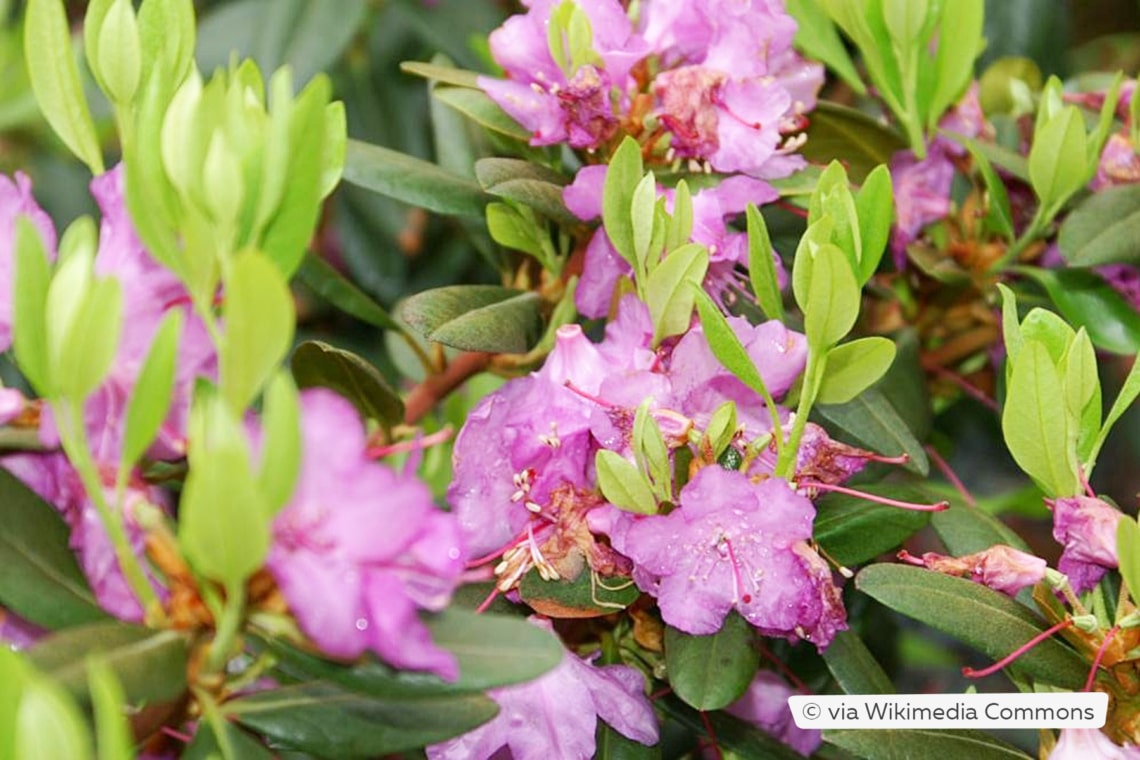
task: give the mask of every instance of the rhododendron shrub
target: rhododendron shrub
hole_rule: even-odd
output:
[[[1140,259],[1131,233],[1140,217],[1136,84],[1114,69],[1041,76],[1048,45],[1017,47],[1037,20],[981,0],[894,3],[883,0],[452,0],[443,2],[106,0],[0,3],[0,350],[0,757],[323,757],[536,758],[1125,756],[1138,752],[1140,528],[1135,516],[1135,400],[1140,394]],[[996,690],[1107,692],[1105,726],[989,736],[981,731],[826,731],[801,725],[791,695],[962,691],[964,677]],[[1041,16],[1081,24],[1080,9],[1060,4]]]

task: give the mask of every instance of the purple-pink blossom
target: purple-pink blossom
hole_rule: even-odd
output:
[[[1115,743],[1099,729],[1087,728],[1065,728],[1060,731],[1057,742],[1047,760],[1088,760],[1093,757],[1102,760],[1140,760],[1140,748],[1132,744],[1122,746]]]
[[[1118,567],[1116,540],[1117,527],[1122,516],[1119,510],[1100,499],[1087,496],[1076,496],[1047,501],[1053,512],[1054,525],[1053,536],[1064,548],[1057,569],[1068,577],[1074,590],[1078,593],[1090,590],[1109,569]]]
[[[726,709],[727,712],[760,728],[804,756],[809,756],[817,750],[823,741],[820,729],[801,729],[795,723],[787,699],[798,693],[776,674],[770,671],[761,670],[756,675],[743,695]]]
[[[508,756],[516,760],[546,760],[557,757],[567,760],[583,760],[593,757],[596,749],[595,732],[599,718],[623,736],[645,745],[655,745],[658,740],[658,722],[644,691],[644,677],[636,669],[623,665],[597,666],[567,651],[560,664],[546,674],[531,682],[487,690],[488,695],[500,706],[499,714],[486,724],[449,741],[426,747],[429,760],[483,760],[487,758]],[[549,622],[531,617],[531,622],[548,630],[553,630]]]
[[[1005,545],[998,544],[976,553],[955,558],[929,551],[916,558],[904,551],[899,553],[899,558],[917,565],[921,565],[933,571],[956,576],[967,576],[973,581],[1011,596],[1017,595],[1023,588],[1035,586],[1043,580],[1047,566],[1045,560]]]
[[[837,632],[846,628],[845,611],[827,565],[807,543],[811,538],[815,509],[809,500],[795,492],[783,480],[769,479],[755,485],[742,473],[712,466],[701,469],[680,493],[679,507],[669,514],[639,518],[613,543],[655,581],[641,588],[656,597],[665,622],[689,634],[704,635],[717,632],[730,611],[735,610],[765,635],[810,640],[823,650]]]
[[[302,630],[329,656],[352,658],[370,650],[395,667],[429,671],[452,681],[459,675],[454,655],[436,646],[418,615],[419,610],[441,610],[448,602],[463,567],[463,545],[455,518],[436,509],[426,485],[409,475],[402,475],[367,458],[365,430],[352,404],[330,391],[315,388],[301,394],[302,463],[295,491],[272,525],[272,542],[267,565]]]

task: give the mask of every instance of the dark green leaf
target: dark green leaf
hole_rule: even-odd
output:
[[[766,760],[802,760],[802,755],[762,730],[723,711],[701,713],[674,696],[669,696],[656,701],[655,705],[664,711],[667,716],[699,735],[709,737],[710,727],[717,746],[722,750],[726,750],[741,758],[762,758]]]
[[[56,511],[6,470],[0,469],[0,523],[5,527],[0,533],[0,604],[33,623],[52,630],[105,619],[107,615],[99,607],[69,546],[69,529]]]
[[[347,145],[344,181],[395,199],[442,214],[481,217],[488,197],[475,181],[444,170],[432,163],[389,149],[350,139]]]
[[[1073,210],[1066,219],[1061,229],[1058,242],[1062,255],[1071,263],[1078,266],[1090,266],[1120,262],[1140,263],[1140,190],[1140,185],[1128,184],[1103,190],[1092,195]]]
[[[319,341],[306,341],[295,350],[291,360],[292,371],[299,388],[323,387],[331,389],[352,402],[362,416],[379,422],[387,428],[403,422],[404,412],[403,402],[376,368],[361,357],[353,353]]]
[[[26,652],[35,666],[51,677],[78,699],[86,703],[89,699],[86,661],[89,654],[97,654],[110,668],[122,686],[126,701],[131,704],[162,702],[176,698],[185,691],[189,642],[183,634],[172,631],[156,631],[114,620],[107,620],[66,629],[42,640]]]
[[[181,756],[182,760],[209,760],[220,757],[224,760],[272,760],[275,756],[252,735],[226,720],[218,721],[224,735],[220,740],[215,732],[213,722],[201,719],[193,740],[185,749]]]
[[[324,260],[310,252],[305,257],[297,274],[299,280],[333,305],[348,314],[379,328],[399,328],[398,324],[380,305]]]
[[[814,410],[822,419],[844,432],[859,445],[874,451],[891,456],[905,453],[908,457],[906,468],[924,476],[929,470],[929,460],[921,444],[907,424],[879,389],[873,387],[846,404],[836,405],[817,405]]]
[[[987,0],[983,31],[987,46],[979,66],[979,71],[999,58],[1006,56],[1021,56],[1033,59],[1046,74],[1064,74],[1067,52],[1070,48],[1069,29],[1070,10],[1050,0]]]
[[[1014,532],[992,515],[965,503],[955,502],[950,509],[934,514],[931,519],[931,525],[950,554],[956,556],[961,556],[982,551],[996,544],[1005,544],[1024,551],[1029,550],[1024,541]]]
[[[463,87],[438,86],[433,91],[433,96],[466,116],[480,126],[512,139],[524,142],[530,139],[531,133],[507,114],[488,96],[480,90]]]
[[[599,576],[586,566],[575,580],[545,581],[534,571],[525,574],[519,586],[519,593],[523,601],[539,613],[556,618],[596,617],[611,614],[627,607],[640,597],[641,592],[630,578],[619,576]]]
[[[391,754],[442,741],[468,731],[492,718],[498,707],[489,699],[480,695],[453,695],[419,699],[384,699],[351,692],[331,683],[316,681],[263,692],[229,701],[222,707],[226,714],[245,726],[288,748],[315,754],[322,757],[355,758]]]
[[[667,625],[665,631],[665,655],[670,684],[675,694],[694,708],[705,711],[722,709],[739,699],[747,689],[759,667],[759,655],[754,646],[755,631],[745,619],[735,612],[725,618],[723,627],[715,634],[703,636],[689,635]]]
[[[831,643],[822,655],[830,671],[844,693],[868,695],[873,694],[890,694],[895,692],[894,685],[859,636],[853,630],[845,630],[836,634]]]
[[[366,0],[241,0],[218,6],[201,20],[198,32],[197,59],[203,72],[227,66],[232,53],[253,58],[263,72],[270,72],[284,65],[292,66],[296,82],[302,84],[331,65],[351,41],[366,15]]]
[[[814,537],[834,560],[843,565],[857,565],[872,559],[883,553],[894,549],[928,522],[930,513],[877,504],[857,497],[834,493],[825,495],[817,502],[817,514],[814,526]],[[877,484],[860,487],[863,491],[875,495],[916,502],[925,501],[924,495],[916,489],[897,484]]]
[[[400,64],[401,71],[428,79],[439,83],[474,89],[480,89],[477,80],[480,73],[448,66],[417,61],[405,61]]]
[[[612,728],[603,721],[599,720],[596,732],[595,760],[659,760],[661,753],[660,744],[652,746],[647,746],[624,736]]]
[[[812,163],[827,163],[837,158],[843,161],[853,182],[860,184],[877,165],[889,163],[894,152],[908,148],[907,143],[901,135],[877,120],[857,110],[822,100],[809,115],[810,123],[807,133],[808,139],[801,152]]]
[[[541,336],[540,297],[536,293],[486,285],[461,285],[428,290],[408,298],[401,307],[400,312],[403,318],[427,339],[464,350],[512,353],[523,353],[533,346]]]
[[[1044,630],[1043,622],[1024,606],[1004,595],[979,584],[912,566],[880,564],[864,568],[856,578],[856,587],[873,598],[899,612],[929,625],[963,642],[996,660],[1008,655]],[[1081,688],[1087,675],[1087,663],[1075,652],[1055,639],[1045,640],[1022,656],[1010,668],[1021,676],[1068,689]]]
[[[484,689],[532,680],[556,666],[565,654],[562,644],[554,635],[517,617],[476,613],[455,607],[424,619],[435,643],[456,655],[461,669],[461,683],[472,689]]]
[[[974,760],[1027,760],[1031,757],[1017,748],[980,731],[960,730],[900,729],[844,730],[830,729],[824,731],[824,741],[853,753],[858,757],[870,760],[907,760],[918,757],[970,758]]]

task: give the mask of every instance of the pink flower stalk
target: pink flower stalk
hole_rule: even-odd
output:
[[[1092,758],[1103,760],[1140,760],[1140,749],[1135,745],[1129,744],[1122,746],[1116,744],[1098,729],[1084,728],[1067,728],[1061,730],[1057,742],[1047,760],[1088,760]]]
[[[526,0],[527,13],[511,17],[488,37],[493,58],[505,70],[507,80],[479,77],[479,86],[504,110],[533,134],[530,144],[538,146],[565,142],[575,148],[597,148],[612,137],[618,128],[618,117],[614,110],[614,95],[620,101],[626,88],[630,70],[648,51],[648,44],[635,33],[622,5],[616,0],[577,0],[577,4],[589,20],[592,33],[593,62],[581,62],[571,70],[570,62],[555,60],[548,43],[548,28],[561,0]]]
[[[463,545],[455,518],[436,509],[425,484],[367,459],[365,430],[352,404],[328,390],[314,388],[301,394],[302,464],[294,494],[272,525],[272,543],[267,563],[299,625],[326,654],[351,659],[370,649],[394,667],[429,671],[451,681],[458,677],[458,665],[453,655],[435,646],[417,611],[445,608],[463,568]]]
[[[1122,516],[1121,512],[1101,499],[1085,496],[1074,496],[1045,502],[1052,508],[1054,520],[1053,536],[1064,548],[1057,568],[1068,577],[1075,592],[1082,593],[1094,587],[1108,570],[1118,567],[1116,544],[1117,525]]]
[[[928,568],[933,571],[956,576],[967,576],[973,581],[1014,597],[1024,588],[1034,586],[1043,580],[1047,564],[1045,560],[1005,545],[995,545],[983,551],[956,558],[932,552],[925,553],[920,557],[915,557],[904,551],[899,553],[899,559]]]
[[[449,741],[426,747],[429,760],[482,760],[493,757],[510,757],[514,760],[546,760],[557,757],[567,760],[584,760],[593,757],[596,749],[595,732],[599,718],[627,738],[645,745],[655,745],[658,740],[658,723],[652,707],[644,692],[644,679],[639,671],[624,665],[595,666],[567,651],[557,667],[532,682],[487,690],[487,694],[501,707],[498,715],[486,724]],[[532,617],[530,622],[548,630],[553,630],[549,622]]]
[[[14,179],[0,174],[0,351],[6,351],[11,345],[14,295],[16,219],[22,216],[28,218],[39,232],[45,248],[54,255],[56,244],[56,235],[53,223],[46,213],[38,206],[31,192],[31,181],[24,173],[16,173]]]
[[[788,704],[788,697],[800,693],[790,687],[783,679],[773,672],[763,670],[758,672],[742,697],[726,708],[727,712],[760,728],[804,756],[809,756],[817,750],[822,742],[822,732],[818,729],[801,729],[796,725]]]
[[[636,518],[624,535],[611,535],[615,548],[630,557],[642,572],[639,587],[656,597],[664,621],[694,636],[712,634],[720,629],[727,614],[734,609],[765,635],[808,640],[825,649],[837,631],[846,629],[845,612],[828,566],[809,545],[815,511],[810,501],[796,493],[782,480],[770,479],[754,485],[741,473],[712,466],[701,469],[680,493],[680,507],[667,515]],[[646,574],[654,581],[645,585]]]

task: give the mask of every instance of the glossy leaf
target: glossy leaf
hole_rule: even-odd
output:
[[[127,404],[122,460],[125,467],[131,466],[141,457],[155,437],[169,410],[174,386],[177,355],[182,326],[182,313],[176,309],[167,313],[154,336],[151,346]]]
[[[605,449],[597,451],[595,463],[599,488],[606,500],[620,509],[637,514],[652,515],[657,513],[658,505],[652,489],[645,475],[633,464],[616,452]]]
[[[862,564],[898,547],[908,538],[927,524],[930,513],[877,504],[858,497],[835,493],[822,496],[818,501],[813,537],[835,561],[845,566]],[[925,501],[924,495],[916,489],[895,484],[860,485],[860,490],[870,494],[917,502]]]
[[[870,389],[847,403],[839,405],[818,405],[812,410],[824,420],[847,434],[856,444],[868,449],[891,456],[905,453],[909,457],[905,468],[924,475],[929,471],[929,460],[920,442],[883,393],[876,389]]]
[[[483,217],[483,209],[488,197],[475,181],[442,169],[435,164],[386,148],[350,139],[347,144],[344,181],[394,199],[438,213],[448,215]]]
[[[401,398],[374,366],[358,355],[320,341],[306,341],[295,350],[291,362],[293,374],[300,388],[322,387],[331,389],[352,402],[363,417],[374,420],[389,428],[403,421],[404,407]]]
[[[1033,267],[1021,267],[1018,271],[1029,276],[1044,287],[1065,320],[1075,327],[1084,327],[1097,348],[1119,354],[1131,355],[1140,352],[1140,315],[1124,297],[1095,272],[1083,269],[1064,269],[1050,270]]]
[[[893,609],[948,634],[996,660],[1007,655],[1044,630],[1043,622],[1022,605],[1000,593],[970,581],[910,566],[881,564],[864,568],[856,578],[856,588]],[[1048,639],[1022,656],[1011,667],[1014,673],[1063,688],[1076,689],[1081,687],[1087,674],[1087,665],[1079,655],[1055,639]]]
[[[531,133],[519,124],[505,112],[488,96],[480,90],[463,87],[438,86],[433,91],[433,96],[452,108],[463,114],[480,126],[511,139],[523,142],[529,141]]]
[[[826,372],[816,398],[817,403],[830,404],[840,404],[848,402],[881,379],[889,369],[896,355],[896,348],[891,340],[878,336],[857,339],[838,346],[829,351]]]
[[[684,633],[670,626],[665,629],[665,655],[670,685],[677,696],[696,709],[705,711],[722,709],[739,699],[747,689],[759,667],[759,655],[754,646],[755,633],[750,624],[737,613],[730,613],[717,633],[705,636],[696,636]]]
[[[845,163],[851,180],[861,184],[872,170],[880,164],[889,164],[894,153],[908,147],[902,136],[879,121],[856,110],[822,100],[809,115],[810,125],[807,131],[808,138],[801,152],[812,163],[826,163],[838,158]]]
[[[1056,405],[1063,403],[1061,378],[1043,343],[1034,341],[1025,343],[1013,366],[1002,416],[1002,430],[1010,453],[1021,468],[1039,483],[1049,496],[1069,496],[1077,494],[1080,488],[1075,469],[1074,452],[1070,451],[1069,439],[1072,423],[1065,413],[1056,414]]]
[[[662,262],[651,270],[645,286],[647,303],[654,328],[654,345],[659,344],[664,338],[681,334],[687,331],[691,322],[695,289],[700,286],[708,269],[709,261],[708,249],[701,244],[689,243],[669,252]]]
[[[942,757],[951,758],[968,757],[974,760],[1029,760],[1031,756],[1019,749],[984,732],[958,729],[890,729],[850,730],[830,729],[824,731],[824,741],[868,760],[907,760],[914,757]]]
[[[554,581],[545,581],[533,570],[524,575],[518,590],[523,601],[538,613],[554,618],[587,618],[613,614],[627,607],[640,597],[641,591],[629,577],[602,577],[586,566],[574,580],[563,579]]]
[[[190,644],[184,634],[173,631],[156,631],[115,620],[106,620],[70,628],[43,639],[26,652],[34,665],[84,704],[90,703],[87,662],[90,656],[95,655],[111,670],[122,688],[125,700],[131,704],[163,702],[180,696],[186,688],[186,671]]]
[[[461,285],[428,290],[409,297],[399,310],[404,319],[427,339],[465,350],[511,353],[523,353],[533,346],[541,336],[540,298],[536,293],[486,285]]]
[[[845,694],[891,694],[895,692],[893,684],[857,633],[851,630],[845,630],[837,633],[828,647],[821,654],[830,671]]]
[[[0,604],[33,623],[49,629],[57,629],[105,619],[106,615],[98,605],[69,545],[70,530],[57,511],[6,470],[0,469],[0,521],[5,527],[0,533]]]
[[[95,176],[104,172],[103,159],[94,125],[82,87],[63,0],[31,0],[28,4],[25,21],[24,46],[29,77],[41,111],[56,133],[68,148],[85,163]]]
[[[312,253],[307,253],[297,274],[299,280],[340,310],[375,327],[384,328],[399,328],[398,323],[376,302],[327,262]]]
[[[497,705],[482,695],[455,695],[413,700],[387,699],[356,693],[327,682],[313,681],[254,694],[226,702],[223,708],[227,716],[283,747],[324,757],[359,758],[396,753],[439,742],[468,731],[492,718],[497,713]]]
[[[1140,263],[1140,248],[1134,244],[1140,234],[1140,185],[1126,184],[1120,186],[1107,188],[1092,195],[1078,206],[1066,218],[1059,233],[1058,244],[1062,255],[1072,264],[1079,266],[1092,266],[1111,263]]]

